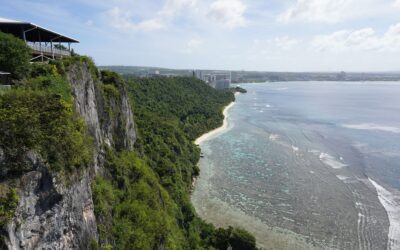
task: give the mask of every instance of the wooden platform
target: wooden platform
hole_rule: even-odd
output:
[[[59,49],[52,47],[40,45],[29,44],[28,42],[28,46],[32,49],[33,58],[41,58],[42,56],[48,59],[53,59],[71,56],[71,52],[68,50]]]

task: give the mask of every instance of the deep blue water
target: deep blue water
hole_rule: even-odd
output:
[[[200,176],[199,186],[207,185],[208,194],[194,203],[200,214],[207,219],[207,214],[213,212],[198,208],[200,204],[204,204],[214,199],[218,199],[233,208],[270,226],[286,229],[299,235],[319,248],[336,249],[387,249],[389,222],[388,215],[378,198],[374,187],[368,179],[372,179],[381,185],[395,197],[400,187],[400,83],[287,82],[282,83],[243,84],[249,93],[237,96],[237,102],[229,112],[229,129],[224,133],[200,145],[206,157],[200,161],[200,168],[207,176]],[[195,192],[194,197],[202,196]]]

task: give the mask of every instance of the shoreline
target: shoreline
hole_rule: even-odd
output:
[[[223,124],[219,127],[215,129],[203,134],[194,141],[195,145],[199,146],[206,141],[207,141],[213,138],[223,132],[228,128],[228,116],[229,118],[228,111],[234,106],[235,102],[235,101],[232,102],[223,108],[223,114],[224,118],[223,120]],[[200,176],[196,176],[192,178],[191,190],[191,194],[194,190],[196,185],[197,178]],[[235,93],[235,98],[238,94],[239,93]],[[199,165],[200,159],[199,160],[197,164],[198,165]]]
[[[229,226],[244,228],[249,232],[256,237],[258,247],[267,248],[271,243],[278,249],[314,250],[320,249],[311,244],[303,237],[293,232],[282,228],[269,226],[257,218],[254,218],[240,210],[232,207],[227,203],[211,195],[212,191],[209,184],[202,183],[198,183],[200,178],[207,182],[213,174],[211,168],[200,169],[200,175],[193,178],[191,189],[191,202],[200,218],[217,227],[227,228]],[[200,146],[205,142],[214,138],[228,131],[229,125],[228,121],[229,117],[228,111],[233,107],[236,102],[234,101],[224,107],[223,112],[224,117],[223,124],[219,127],[204,134],[197,138],[194,142],[196,145]],[[269,232],[267,239],[263,232]],[[203,203],[202,200],[207,200],[207,203]],[[235,97],[240,94],[235,92]],[[228,214],[229,220],[225,220]],[[214,211],[211,213],[206,211]],[[200,158],[198,164],[200,164]]]
[[[206,141],[207,141],[218,135],[222,132],[228,128],[228,117],[229,119],[228,111],[234,106],[235,102],[236,101],[234,101],[224,107],[223,112],[224,118],[223,123],[221,126],[202,135],[195,140],[194,143],[199,146]]]

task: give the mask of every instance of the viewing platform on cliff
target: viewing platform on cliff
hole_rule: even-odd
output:
[[[79,41],[64,35],[55,32],[32,23],[13,20],[10,19],[0,18],[0,31],[2,32],[11,34],[25,41],[32,50],[32,57],[31,61],[42,61],[51,60],[64,57],[71,55],[71,43],[79,43]]]

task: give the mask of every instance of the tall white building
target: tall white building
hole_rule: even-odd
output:
[[[199,70],[197,70],[194,75],[197,78],[204,81],[206,83],[212,87],[218,89],[223,89],[228,88],[230,87],[231,79],[231,73],[210,73]]]

